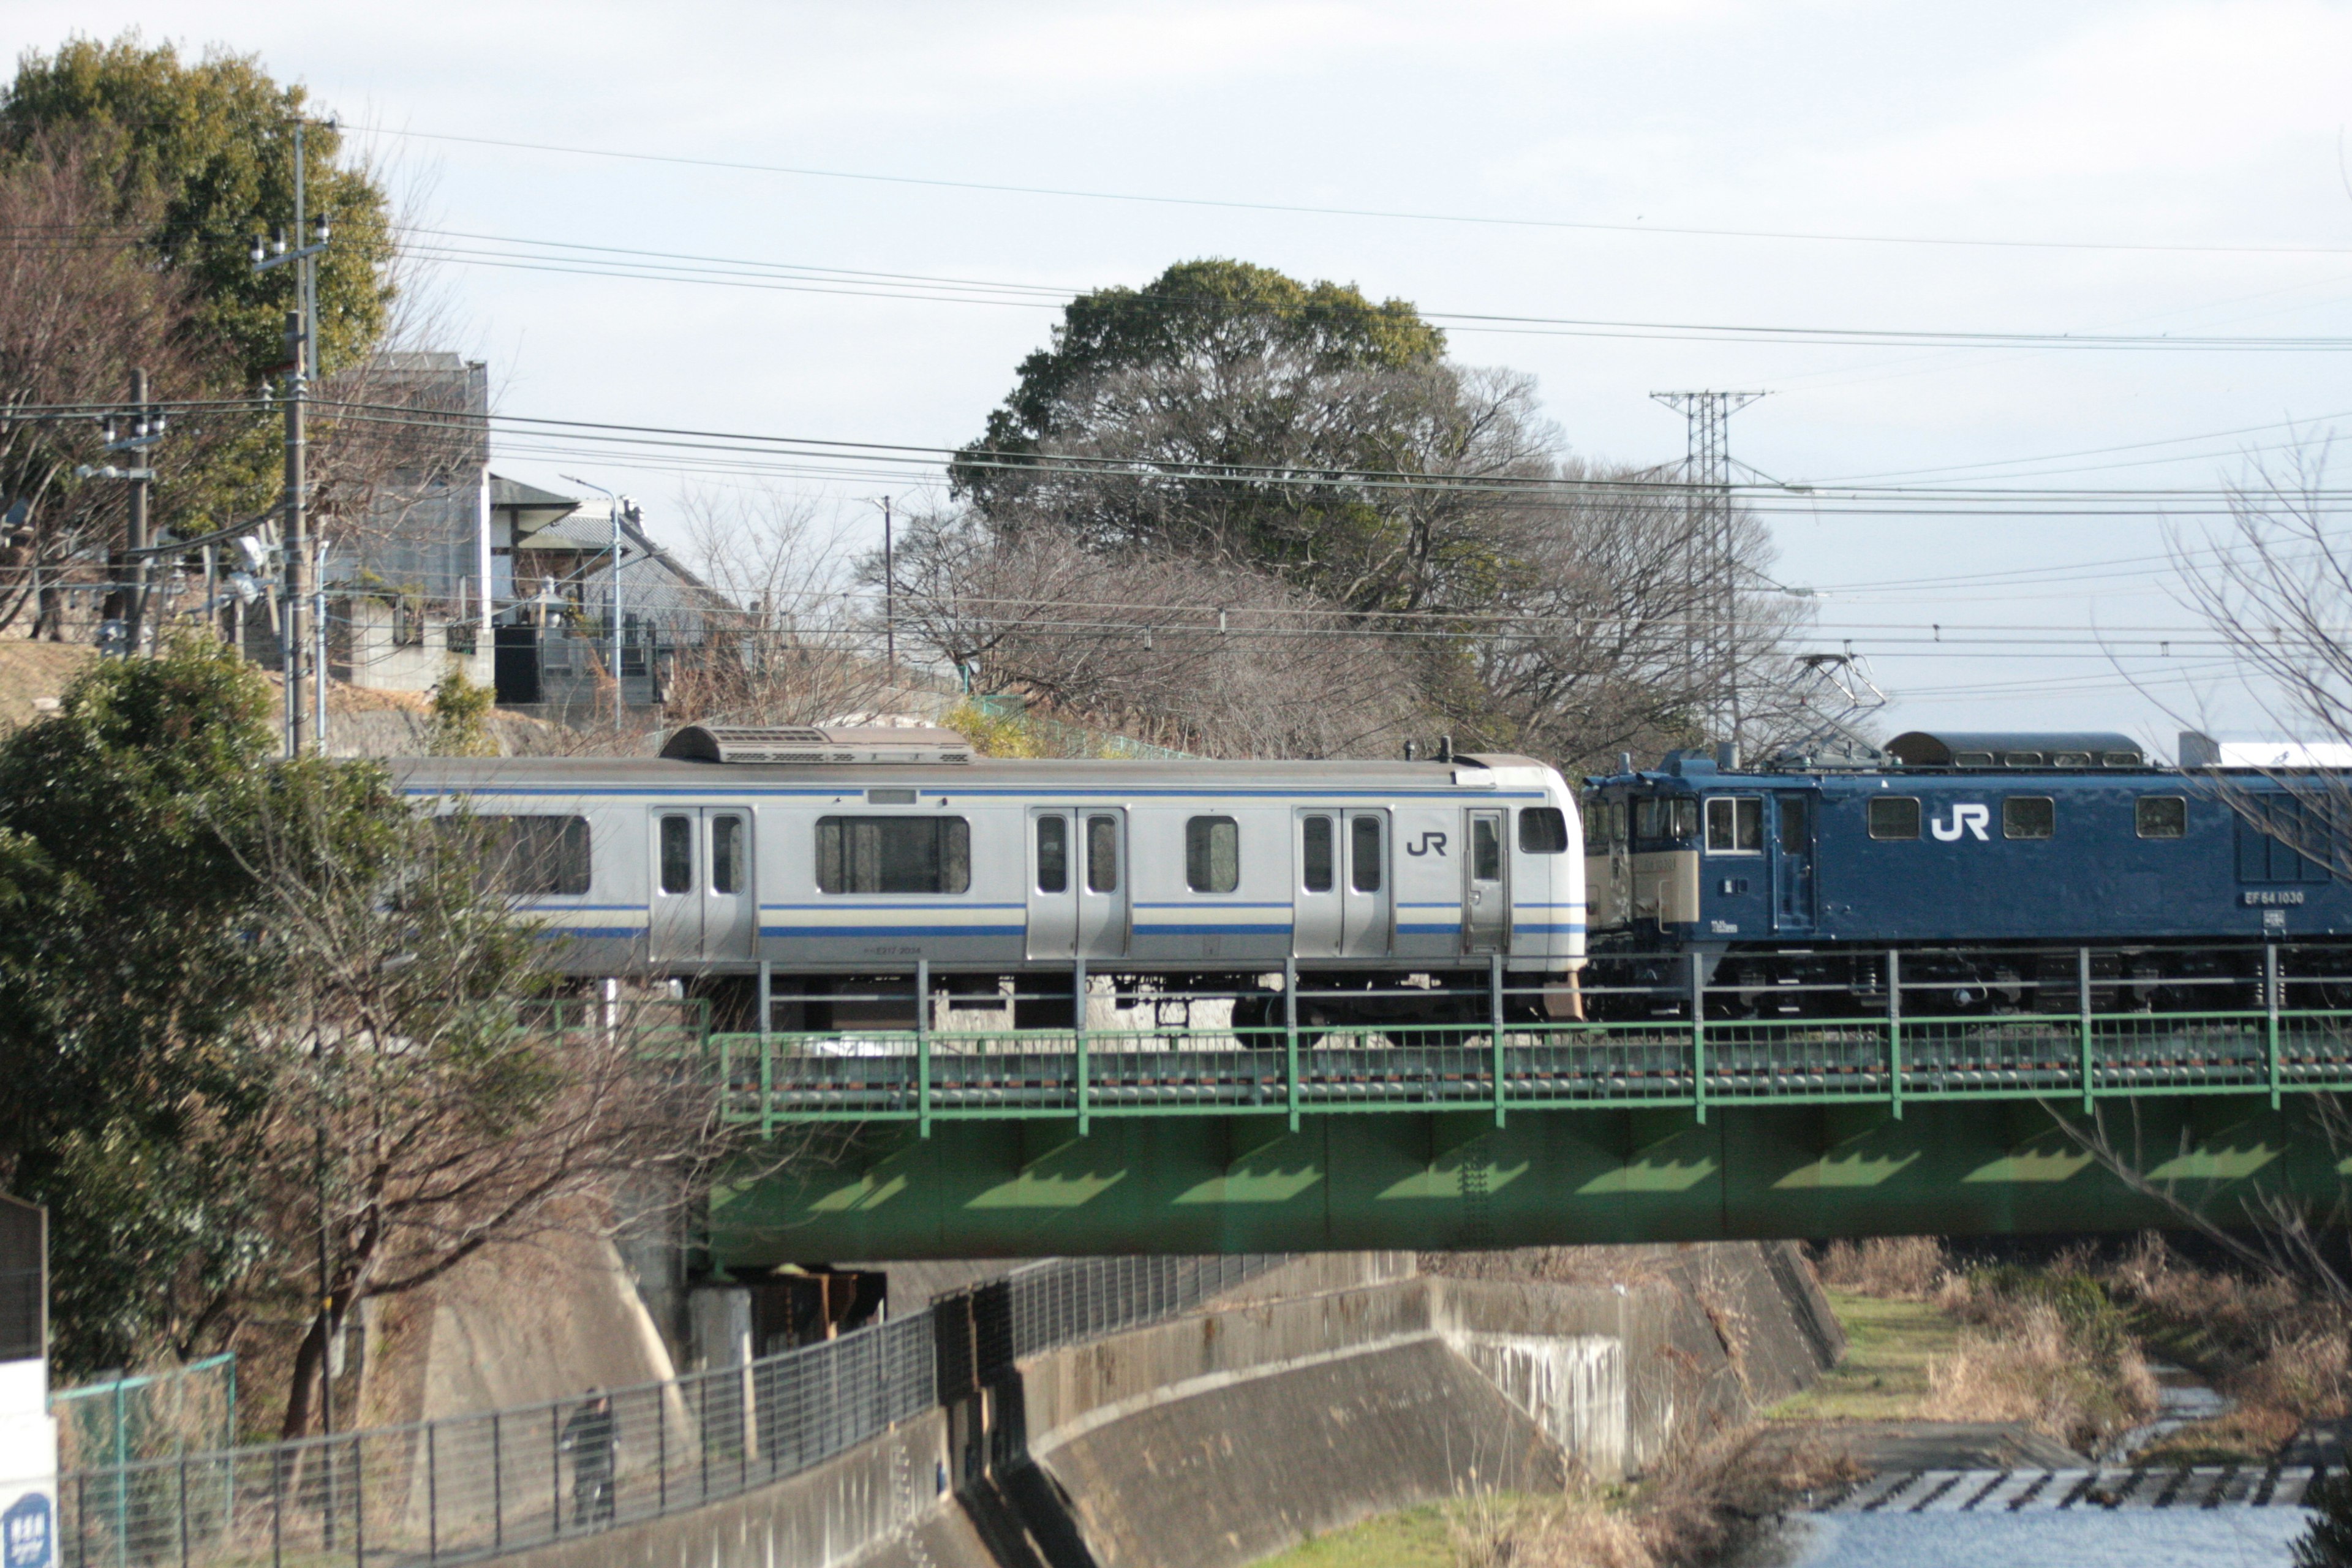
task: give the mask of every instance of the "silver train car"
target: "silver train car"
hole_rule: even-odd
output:
[[[562,941],[555,963],[574,975],[702,977],[761,973],[809,981],[911,971],[1068,977],[1073,969],[1237,983],[1287,964],[1360,988],[1419,974],[1431,986],[1485,978],[1499,954],[1515,990],[1570,988],[1584,957],[1586,869],[1575,795],[1555,769],[1522,756],[1492,755],[1431,762],[983,761],[950,731],[693,729],[678,731],[657,760],[404,758],[393,764],[404,791],[428,812],[469,815],[502,850],[509,891]]]

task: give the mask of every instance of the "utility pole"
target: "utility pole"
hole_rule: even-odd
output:
[[[1685,415],[1687,432],[1683,477],[1691,525],[1687,584],[1692,625],[1688,633],[1688,668],[1694,690],[1703,692],[1711,732],[1739,748],[1744,720],[1739,686],[1737,521],[1730,499],[1730,468],[1727,427],[1730,415],[1767,395],[1761,392],[1654,392],[1652,398]]]
[[[256,235],[249,254],[257,273],[291,263],[296,264],[296,309],[287,314],[285,325],[286,360],[283,402],[285,419],[282,667],[288,756],[299,756],[310,740],[311,727],[304,700],[304,666],[311,652],[306,622],[310,609],[305,405],[308,383],[319,371],[316,323],[316,259],[328,247],[331,229],[324,214],[312,224],[306,211],[304,135],[306,121],[293,121],[294,233],[299,238],[308,227],[312,243],[289,251],[282,229],[271,247]],[[321,658],[312,677],[323,683],[326,671]]]
[[[136,468],[131,484],[127,541],[132,572],[127,602],[125,656],[136,658],[142,649],[144,604],[149,567],[144,551],[150,541],[149,510],[152,467]],[[150,413],[147,372],[142,367],[131,372],[131,395],[134,409],[134,437],[145,437]]]
[[[625,704],[623,680],[624,645],[622,626],[623,605],[622,569],[624,540],[624,499],[614,491],[567,473],[562,476],[571,482],[580,484],[606,495],[611,506],[612,567],[610,643],[614,699],[614,727],[616,732],[624,729]]]

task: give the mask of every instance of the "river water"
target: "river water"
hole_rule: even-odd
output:
[[[1911,1514],[1814,1515],[1794,1521],[1779,1561],[1789,1568],[2234,1568],[2291,1564],[2293,1542],[2302,1534],[2312,1516],[2301,1507],[2237,1507],[2213,1509],[2025,1512],[1990,1515]]]
[[[2096,1488],[2111,1500],[2106,1507],[2083,1497],[2093,1483],[2067,1484],[2084,1472],[2053,1473],[2042,1482],[1982,1480],[1988,1473],[1925,1472],[1874,1503],[1871,1482],[1850,1495],[1844,1510],[1797,1517],[1760,1559],[1785,1568],[2284,1568],[2313,1515],[2287,1500],[2300,1498],[2306,1468],[2264,1482],[2201,1472],[2168,1483],[2161,1473],[2101,1469]],[[2231,1403],[2179,1368],[2157,1365],[2160,1401],[2154,1421],[2124,1437],[2104,1459],[2108,1466],[2130,1464],[2125,1456],[2188,1423],[2224,1414]]]

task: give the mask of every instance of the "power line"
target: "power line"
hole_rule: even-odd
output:
[[[2352,247],[2265,244],[2199,244],[2038,239],[1721,227],[1576,220],[1247,201],[972,181],[777,164],[378,127],[374,133],[411,139],[566,155],[797,177],[1078,200],[1381,220],[1675,237],[1913,247],[2208,255],[2352,255]]]

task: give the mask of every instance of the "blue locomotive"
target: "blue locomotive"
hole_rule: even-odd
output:
[[[2352,934],[2352,888],[2335,875],[2341,776],[2152,764],[2137,743],[2120,734],[1910,733],[1888,742],[1885,764],[1851,769],[1782,765],[1744,770],[1731,758],[1673,752],[1658,769],[1588,781],[1584,800],[1591,952],[1588,989],[1605,1012],[1702,1009],[1713,1016],[1825,1016],[1885,1007],[1888,974],[1900,973],[1901,1005],[1943,1013],[2135,1007],[2166,1011],[2260,1005],[2264,973],[2276,975],[2274,947]],[[2352,963],[2298,951],[2308,1005],[2352,998]]]

